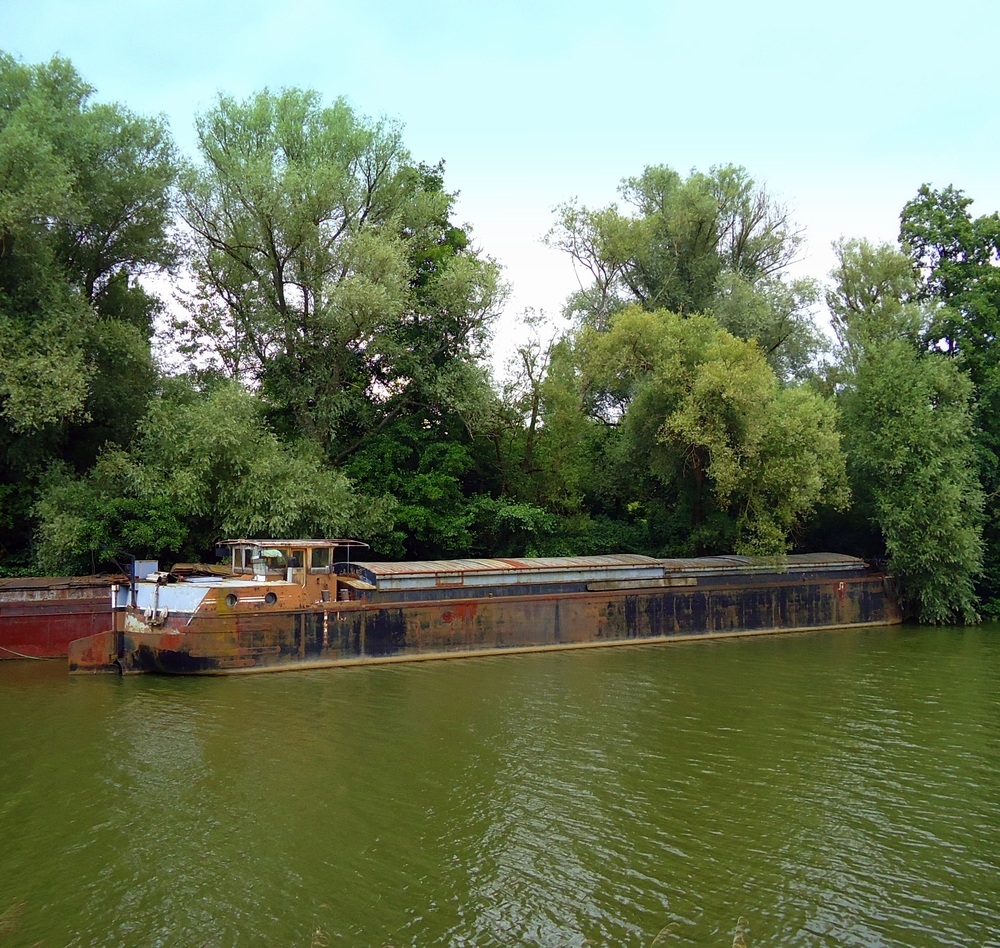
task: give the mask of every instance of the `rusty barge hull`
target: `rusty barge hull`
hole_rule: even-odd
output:
[[[110,627],[112,612],[112,583],[128,581],[125,577],[94,576],[90,577],[41,577],[14,579],[0,579],[0,660],[17,659],[66,658],[71,642],[82,637],[98,633]]]
[[[580,568],[549,575],[517,564],[491,572],[471,567],[468,560],[434,564],[356,564],[340,575],[340,595],[289,605],[290,595],[308,584],[249,581],[208,585],[194,610],[166,612],[157,627],[155,608],[122,616],[121,626],[74,644],[70,656],[71,672],[110,671],[191,675],[247,673],[461,657],[890,624],[901,621],[891,586],[882,575],[851,558],[822,559],[794,558],[779,568],[718,560],[658,561],[635,557],[612,569],[575,559]]]

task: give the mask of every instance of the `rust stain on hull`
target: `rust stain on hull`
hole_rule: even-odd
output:
[[[111,605],[112,583],[127,582],[126,577],[71,577],[0,579],[0,660],[24,658],[58,658],[67,656],[71,642],[82,637],[99,633],[111,625]]]
[[[202,674],[234,674],[528,652],[890,624],[901,621],[894,599],[880,574],[870,573],[843,579],[769,577],[758,582],[523,595],[511,594],[411,601],[378,601],[323,602],[292,609],[267,608],[257,590],[250,590],[254,603],[243,612],[209,598],[205,607],[193,615],[169,615],[157,629],[135,623],[123,633],[104,633],[73,644],[70,650],[70,671],[119,671],[123,673]]]

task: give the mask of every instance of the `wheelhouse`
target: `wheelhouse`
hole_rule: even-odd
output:
[[[221,542],[216,550],[221,560],[227,560],[233,576],[252,578],[256,581],[285,580],[304,585],[307,577],[334,574],[336,563],[349,563],[355,550],[368,548],[368,544],[357,540],[341,539],[308,539],[288,540],[266,539],[236,539]]]

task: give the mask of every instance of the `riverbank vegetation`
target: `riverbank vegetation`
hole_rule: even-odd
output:
[[[981,612],[1000,614],[1000,516],[986,500],[1000,490],[999,216],[975,216],[963,191],[924,185],[902,210],[898,246],[843,239],[827,286],[791,276],[802,234],[787,211],[739,165],[723,165],[684,177],[664,164],[622,181],[617,202],[593,209],[571,201],[557,208],[547,241],[572,257],[584,286],[565,303],[570,328],[557,334],[541,315],[525,313],[508,376],[497,380],[489,368],[493,324],[506,299],[502,271],[455,216],[443,163],[425,164],[407,152],[401,127],[306,91],[262,92],[244,102],[222,96],[197,121],[198,156],[180,156],[164,123],[102,102],[67,60],[29,66],[3,54],[0,76],[0,572],[91,572],[127,553],[173,561],[205,558],[223,535],[341,535],[364,537],[385,558],[625,552],[676,555],[834,550],[888,562],[911,614],[930,622],[974,621]]]

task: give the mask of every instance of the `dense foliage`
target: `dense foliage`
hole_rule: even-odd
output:
[[[954,358],[922,341],[933,314],[917,298],[915,274],[906,257],[897,249],[848,240],[838,246],[839,263],[828,299],[841,349],[842,385],[839,399],[843,407],[851,481],[857,511],[864,511],[879,526],[884,547],[910,609],[927,622],[974,621],[977,617],[975,584],[981,573],[983,494],[977,474],[972,406],[973,384]]]
[[[844,240],[828,287],[789,274],[803,237],[786,210],[740,166],[724,165],[686,176],[657,165],[621,182],[620,202],[597,208],[562,204],[547,240],[573,258],[583,287],[567,301],[565,330],[526,312],[507,376],[498,382],[487,369],[492,323],[506,296],[499,269],[456,221],[443,162],[428,166],[409,155],[401,128],[303,90],[263,91],[242,102],[223,95],[197,120],[198,159],[180,161],[163,122],[93,101],[93,91],[64,59],[32,67],[0,54],[0,571],[92,571],[126,553],[177,560],[205,558],[222,535],[349,535],[371,540],[378,555],[415,557],[644,552],[660,555],[829,549],[888,560],[911,614],[931,622],[974,621],[980,612],[1000,614],[1000,518],[983,499],[1000,491],[999,216],[973,217],[962,191],[924,186],[902,211],[899,248]],[[831,351],[815,321],[824,298],[837,345]]]
[[[139,279],[173,263],[171,187],[178,172],[169,133],[160,121],[137,117],[121,106],[90,103],[93,91],[64,59],[32,68],[0,53],[0,457],[0,559],[27,567],[26,541],[37,519],[32,512],[48,466],[57,463],[76,471],[87,471],[105,444],[127,445],[158,382],[150,345],[154,319],[161,305]]]

